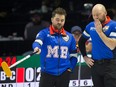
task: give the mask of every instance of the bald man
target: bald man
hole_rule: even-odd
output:
[[[94,20],[94,21],[89,23],[86,27],[79,41],[79,48],[82,54],[87,65],[91,68],[92,78],[94,86],[95,87],[116,87],[116,22],[112,20],[111,20],[109,16],[107,16],[107,12],[105,6],[101,4],[96,4],[92,9],[92,16]],[[88,57],[86,53],[85,44],[85,42],[89,39],[87,38],[91,38],[92,40],[92,58]]]

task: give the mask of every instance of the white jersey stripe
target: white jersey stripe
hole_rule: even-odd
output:
[[[116,32],[111,32],[109,36],[115,36],[116,38]]]
[[[36,39],[35,42],[37,42],[41,45],[43,45],[43,44],[42,40],[38,39]]]
[[[90,37],[90,36],[86,31],[82,32],[88,37]]]

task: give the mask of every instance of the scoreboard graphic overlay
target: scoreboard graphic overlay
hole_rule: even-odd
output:
[[[23,58],[25,56],[14,56],[0,57],[0,87],[39,87],[40,73],[40,60],[39,55],[35,55],[29,58],[29,59],[24,61],[16,66],[12,68],[11,69],[13,74],[12,77],[8,78],[6,76],[4,72],[1,67],[1,62],[5,61],[7,62],[9,66],[16,62],[17,61]],[[90,87],[93,86],[93,83],[92,83],[90,70],[85,63],[83,59],[81,59],[81,65],[82,65],[81,67],[80,86],[86,87]],[[78,68],[79,64],[77,62],[77,65],[73,73],[71,73],[71,79],[69,85],[69,87],[77,87],[78,85]],[[79,56],[81,56],[80,54]]]

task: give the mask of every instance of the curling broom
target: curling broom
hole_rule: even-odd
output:
[[[11,68],[12,68],[25,60],[29,58],[33,55],[39,51],[35,51],[37,52],[34,52],[26,56],[20,60],[16,62],[10,66],[8,66],[8,65],[4,60],[1,64],[1,66],[7,77],[11,77],[12,75]]]

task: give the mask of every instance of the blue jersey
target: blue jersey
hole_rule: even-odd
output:
[[[45,28],[47,29],[44,29],[38,33],[36,39],[33,44],[33,50],[35,47],[39,47],[41,50],[40,56],[41,70],[43,72],[45,72],[49,74],[55,75],[59,75],[63,73],[63,72],[69,68],[71,68],[70,55],[75,49],[76,51],[76,42],[73,36],[69,32],[65,31],[66,32],[66,36],[64,36],[60,34],[56,33],[51,35],[50,33],[50,29],[49,28]]]
[[[108,48],[99,36],[96,31],[96,29],[94,23],[95,22],[92,22],[90,23],[86,26],[86,28],[83,33],[83,35],[86,39],[91,38],[92,42],[92,58],[97,60],[104,59],[108,59],[116,57],[115,55],[114,57],[114,50],[116,50],[116,48],[113,50],[112,51],[109,47]],[[103,31],[106,36],[110,38],[116,38],[116,22],[112,20],[110,20],[107,24],[106,23],[104,27],[103,25]]]

